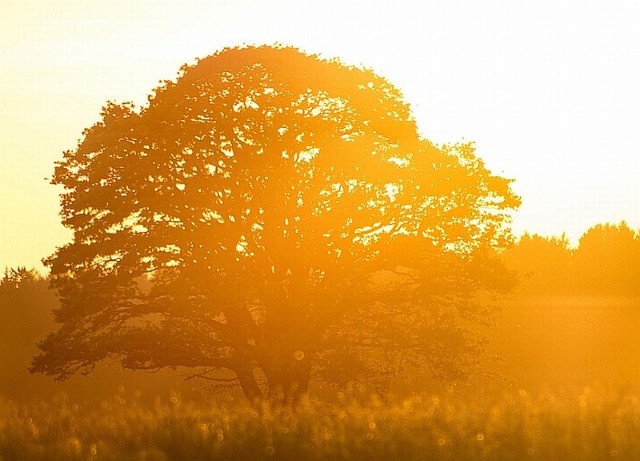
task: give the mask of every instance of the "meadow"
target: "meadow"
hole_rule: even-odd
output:
[[[470,460],[640,460],[640,399],[633,394],[601,387],[586,387],[573,391],[531,394],[523,390],[506,392],[498,397],[478,403],[451,393],[437,396],[424,394],[385,403],[375,398],[360,402],[344,397],[330,404],[310,401],[295,409],[263,407],[260,411],[244,405],[206,404],[184,401],[177,395],[146,401],[137,393],[122,392],[99,405],[85,406],[63,397],[47,402],[18,403],[8,400],[0,401],[0,461],[55,460],[268,460]]]

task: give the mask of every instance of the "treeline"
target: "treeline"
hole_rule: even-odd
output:
[[[640,296],[640,231],[634,231],[624,221],[619,224],[599,224],[586,231],[580,239],[576,248],[572,247],[566,236],[550,237],[526,234],[510,249],[504,253],[504,259],[508,267],[517,271],[520,279],[519,289],[523,294],[605,296]]]

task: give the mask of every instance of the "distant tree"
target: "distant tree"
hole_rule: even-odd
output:
[[[599,224],[590,228],[580,239],[578,248],[575,254],[575,262],[577,270],[577,276],[580,280],[582,289],[592,293],[596,292],[603,295],[640,295],[640,236],[630,228],[624,221],[617,225],[609,224]]]
[[[14,290],[25,284],[33,283],[37,283],[43,280],[43,279],[34,268],[29,270],[22,266],[17,268],[5,268],[2,278],[0,280],[0,287],[3,291]]]
[[[53,325],[52,318],[47,319],[37,313],[39,306],[51,303],[55,298],[54,293],[48,289],[48,280],[34,269],[27,269],[23,267],[16,268],[6,268],[0,280],[0,312],[4,320],[3,325],[13,330],[15,335],[20,335],[20,329],[41,330],[43,325],[49,327]],[[12,323],[11,327],[7,323]]]
[[[167,367],[192,367],[195,374],[213,379],[230,379],[218,373],[228,371],[249,399],[295,400],[305,393],[312,375],[341,385],[348,380],[383,384],[387,377],[415,365],[445,379],[462,377],[476,360],[480,342],[465,322],[486,320],[488,314],[477,293],[504,288],[504,269],[487,255],[510,241],[507,212],[519,205],[507,179],[491,175],[468,143],[438,148],[418,136],[408,105],[394,86],[371,71],[308,55],[291,48],[250,47],[227,49],[181,69],[177,81],[166,81],[153,92],[146,107],[108,103],[99,123],[84,131],[84,139],[58,163],[52,183],[66,187],[62,200],[62,220],[75,237],[46,261],[63,306],[55,314],[62,327],[40,344],[42,353],[34,359],[33,370],[64,378],[75,372],[89,372],[96,362],[111,355],[128,368],[152,370]]]
[[[520,278],[520,287],[529,294],[547,295],[550,293],[566,292],[574,287],[575,281],[572,258],[572,252],[568,239],[564,234],[559,237],[546,237],[538,235],[525,233],[517,242],[502,255],[509,268],[517,271]]]
[[[36,345],[39,339],[54,330],[53,316],[50,311],[56,302],[54,293],[48,289],[48,281],[34,270],[29,270],[24,267],[17,268],[6,268],[0,280],[0,394],[15,397],[23,394],[29,390],[23,388],[29,377],[27,370],[31,360],[36,350]]]

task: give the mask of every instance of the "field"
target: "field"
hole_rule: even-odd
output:
[[[453,394],[439,396],[425,395],[384,403],[375,399],[360,403],[344,398],[333,404],[309,402],[295,410],[262,408],[259,412],[247,406],[201,405],[182,401],[178,395],[145,403],[139,394],[122,392],[92,409],[63,398],[47,403],[18,404],[7,400],[0,402],[0,461],[45,460],[267,460],[314,460],[337,459],[370,460],[607,460],[640,460],[640,398],[623,392],[587,387],[574,392],[530,394],[522,390],[506,393],[490,402],[472,403]]]

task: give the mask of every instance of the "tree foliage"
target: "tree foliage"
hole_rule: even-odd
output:
[[[111,355],[130,368],[197,367],[199,374],[214,377],[221,370],[230,371],[250,399],[268,392],[286,399],[305,391],[312,374],[337,383],[357,379],[375,383],[412,365],[446,376],[464,374],[479,346],[471,330],[463,327],[464,319],[485,319],[484,306],[474,300],[480,290],[495,290],[505,283],[498,265],[478,263],[490,260],[490,250],[509,243],[508,212],[519,204],[506,179],[490,174],[469,143],[438,147],[419,137],[409,107],[399,90],[375,73],[287,48],[265,46],[227,49],[181,69],[177,79],[157,87],[144,107],[110,103],[103,109],[101,121],[85,131],[77,148],[66,153],[56,167],[53,183],[65,187],[61,200],[63,224],[73,230],[74,238],[46,261],[63,306],[55,314],[62,327],[39,345],[43,353],[34,360],[33,369],[63,378],[72,373],[89,371],[96,362]]]

